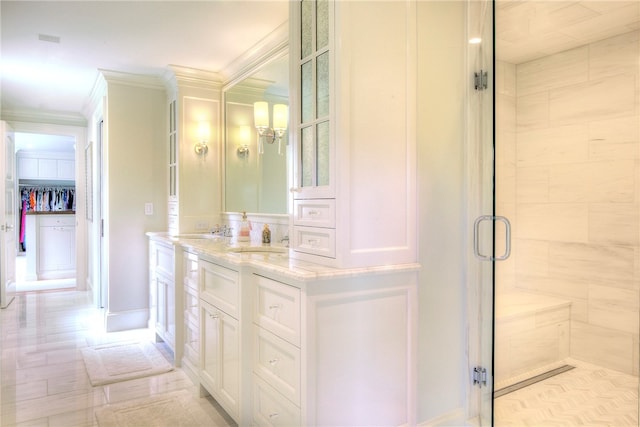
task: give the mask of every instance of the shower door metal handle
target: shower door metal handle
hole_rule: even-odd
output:
[[[474,223],[474,240],[473,244],[475,257],[483,261],[501,261],[505,260],[510,256],[511,248],[510,244],[511,240],[511,226],[509,221],[506,217],[489,215],[484,215],[477,218]],[[490,221],[493,223],[497,221],[502,222],[505,226],[505,240],[506,238],[505,247],[505,251],[501,256],[495,257],[492,255],[485,255],[480,252],[480,247],[479,230],[480,224],[484,221]]]

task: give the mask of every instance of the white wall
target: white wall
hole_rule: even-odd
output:
[[[147,326],[149,284],[148,280],[147,241],[145,232],[167,229],[167,174],[168,168],[167,127],[166,118],[168,110],[165,91],[162,86],[135,86],[107,77],[107,102],[105,118],[105,177],[107,184],[105,235],[107,240],[108,272],[108,288],[107,331],[112,331]],[[149,216],[144,213],[144,202],[153,202],[154,214]]]
[[[466,386],[466,357],[465,310],[466,304],[464,262],[466,252],[463,232],[465,218],[463,153],[464,133],[464,100],[466,81],[464,57],[465,48],[465,4],[457,1],[418,2],[418,130],[418,194],[419,262],[422,266],[419,282],[419,336],[418,421],[423,422],[438,420],[456,422],[464,415],[466,404],[464,397]]]

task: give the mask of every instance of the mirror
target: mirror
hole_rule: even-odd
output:
[[[254,123],[254,103],[259,101],[268,102],[269,126],[274,127],[274,106],[285,104],[288,110],[289,98],[289,58],[286,53],[267,62],[225,91],[225,211],[267,214],[287,214],[287,159],[289,150],[288,143],[288,127],[279,141],[268,143],[272,138],[259,135]]]

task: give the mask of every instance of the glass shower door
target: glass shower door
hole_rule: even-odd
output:
[[[466,122],[468,211],[469,239],[468,265],[470,349],[469,360],[469,400],[470,404],[468,418],[473,419],[477,425],[491,425],[493,405],[493,302],[495,261],[508,255],[508,245],[497,244],[496,230],[508,230],[508,220],[495,216],[494,187],[494,96],[493,81],[494,71],[493,48],[493,0],[474,1],[467,2],[467,69],[469,80],[467,95],[467,118]]]

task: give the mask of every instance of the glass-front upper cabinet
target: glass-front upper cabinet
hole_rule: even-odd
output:
[[[296,152],[294,198],[333,197],[332,159],[333,155],[332,142],[333,130],[331,124],[331,71],[332,57],[330,37],[332,3],[327,0],[302,0],[296,5],[298,32],[298,44],[292,52],[298,51],[297,61],[292,61],[296,68],[293,73],[299,94],[297,117],[297,148]]]

